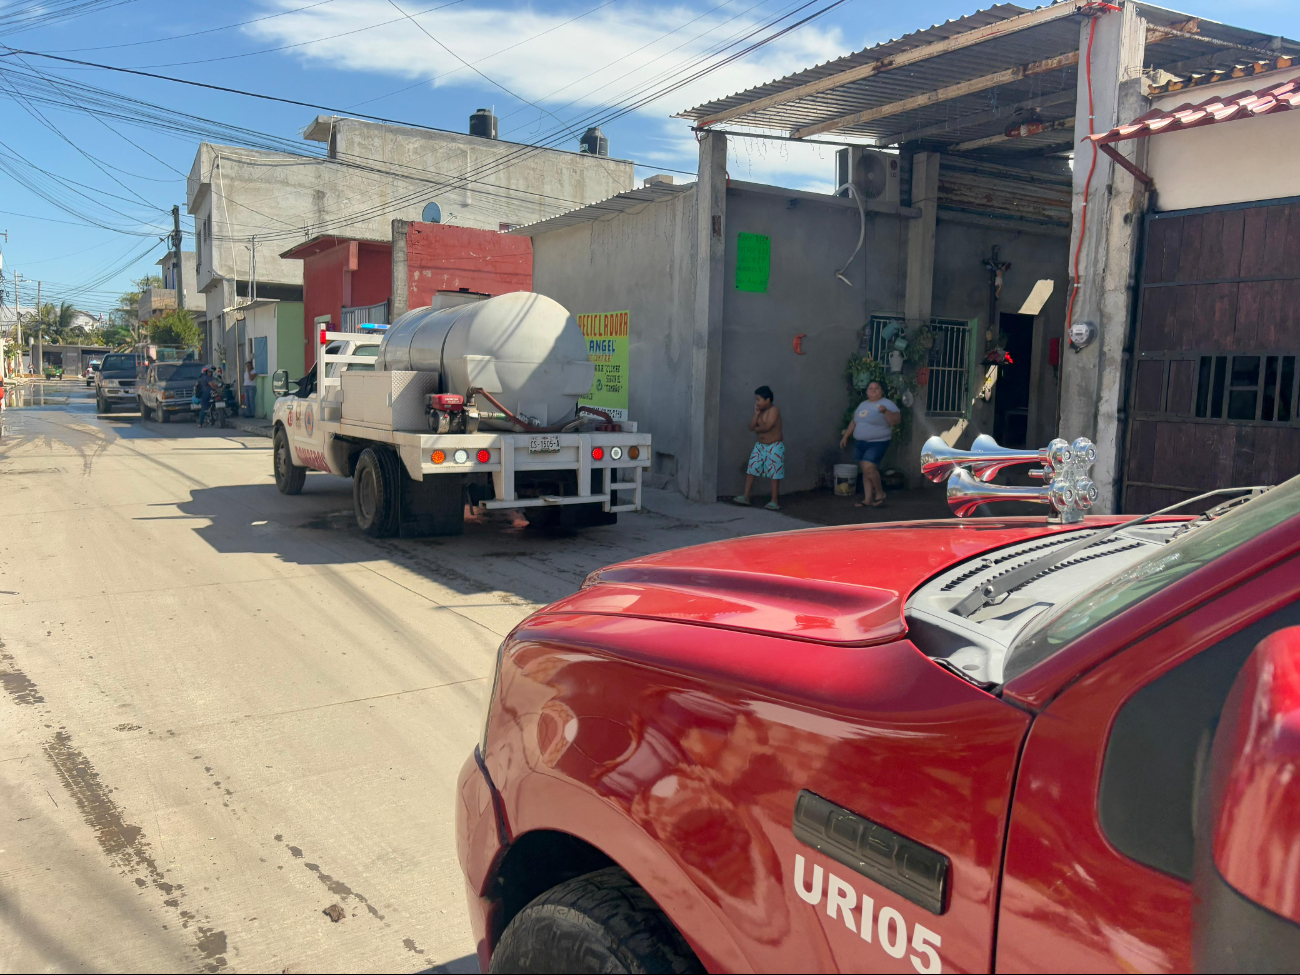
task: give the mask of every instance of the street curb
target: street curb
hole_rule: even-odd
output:
[[[254,435],[264,437],[270,439],[273,437],[273,427],[269,424],[263,425],[250,422],[243,418],[231,418],[227,421],[236,429]]]

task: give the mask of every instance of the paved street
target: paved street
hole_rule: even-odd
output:
[[[5,410],[0,441],[0,684],[0,971],[365,971],[476,970],[453,839],[453,787],[478,731],[482,689],[500,639],[534,607],[572,591],[593,568],[628,556],[736,534],[799,527],[800,522],[759,510],[693,505],[670,493],[650,492],[649,511],[579,536],[549,537],[496,524],[471,525],[462,539],[376,542],[358,533],[351,516],[351,482],[313,472],[301,497],[283,498],[274,488],[268,439],[143,422],[134,414],[97,418],[87,389],[51,383],[41,404]],[[335,924],[322,912],[336,903],[346,914]]]

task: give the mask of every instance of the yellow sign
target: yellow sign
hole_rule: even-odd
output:
[[[587,342],[589,358],[595,367],[593,386],[588,396],[580,398],[579,403],[603,410],[616,420],[628,420],[629,328],[629,311],[581,314],[576,316]]]

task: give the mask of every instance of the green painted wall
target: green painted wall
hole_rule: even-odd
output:
[[[298,379],[305,374],[304,304],[300,302],[281,301],[277,306],[276,363],[272,369],[283,369],[287,371],[290,379]]]

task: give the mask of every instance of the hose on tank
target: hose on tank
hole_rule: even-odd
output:
[[[466,399],[471,400],[477,395],[481,395],[496,407],[505,417],[528,433],[543,433],[568,432],[578,426],[583,421],[581,416],[565,423],[548,426],[540,426],[531,423],[518,416],[507,408],[490,393],[478,387],[471,387],[466,394]],[[592,413],[604,418],[609,424],[614,422],[608,413],[589,406],[579,406],[577,411]]]

